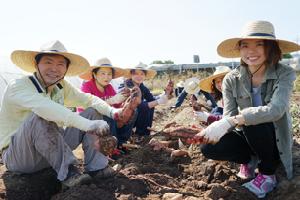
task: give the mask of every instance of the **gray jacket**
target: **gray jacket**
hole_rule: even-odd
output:
[[[293,141],[292,136],[292,128],[291,117],[289,113],[290,99],[293,87],[293,83],[296,78],[296,74],[292,68],[285,65],[279,64],[275,66],[268,66],[261,87],[261,91],[263,106],[252,107],[252,98],[250,92],[251,83],[249,74],[247,70],[244,66],[240,66],[233,70],[224,77],[223,84],[224,116],[233,116],[241,113],[245,119],[245,125],[254,125],[269,122],[273,122],[276,135],[276,141],[281,160],[285,168],[288,180],[293,177],[292,155],[292,145]]]

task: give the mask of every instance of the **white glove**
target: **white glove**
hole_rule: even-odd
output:
[[[117,93],[116,95],[106,100],[107,103],[111,105],[116,104],[118,104],[123,102],[127,99],[126,98],[122,93]]]
[[[157,102],[160,106],[161,105],[167,104],[168,100],[168,98],[166,94],[162,94],[162,96],[161,94],[157,100]]]
[[[210,108],[212,105],[212,104],[211,100],[207,100],[206,103]]]
[[[102,120],[93,120],[89,121],[91,122],[88,128],[87,133],[92,134],[99,136],[103,136],[111,134],[110,133],[110,128],[106,121]]]
[[[208,112],[202,111],[194,111],[194,116],[196,116],[200,121],[207,122],[207,120],[210,114]]]
[[[207,143],[217,143],[223,135],[225,135],[232,126],[228,119],[226,118],[222,118],[221,120],[217,121],[216,121],[211,124],[206,128],[196,135],[203,136],[206,141],[207,139]]]

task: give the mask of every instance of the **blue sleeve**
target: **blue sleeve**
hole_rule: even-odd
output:
[[[212,96],[212,95],[202,90],[199,91],[204,95],[206,99],[211,101],[212,105],[213,108],[217,107],[217,104],[215,100]]]
[[[148,101],[146,102],[150,102],[156,100],[148,88],[142,84],[141,83],[140,87],[142,94],[142,99]]]

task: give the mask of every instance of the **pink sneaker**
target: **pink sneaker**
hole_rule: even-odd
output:
[[[254,167],[249,164],[241,164],[240,166],[240,170],[238,174],[236,175],[242,179],[247,179],[254,178],[255,176],[255,167]]]
[[[256,178],[242,185],[245,187],[253,193],[259,198],[264,198],[268,192],[270,192],[275,188],[277,183],[275,175],[264,175],[260,173],[256,176]]]

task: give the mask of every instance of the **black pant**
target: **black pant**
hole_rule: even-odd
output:
[[[245,164],[249,162],[251,158],[251,155],[257,155],[260,161],[258,165],[259,172],[266,175],[270,175],[274,174],[279,162],[279,153],[276,145],[275,132],[274,128],[273,123],[264,123],[256,125],[248,126],[244,126],[242,131],[238,131],[234,130],[226,134],[221,138],[219,142],[214,145],[210,144],[204,145],[200,148],[204,156],[211,159],[235,162],[241,164]]]

